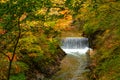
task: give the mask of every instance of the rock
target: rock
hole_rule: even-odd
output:
[[[87,55],[88,67],[87,65],[86,69],[90,69],[92,71],[95,66],[96,66],[96,62],[92,60],[92,58],[95,54],[95,51],[93,49],[89,49],[86,54]]]

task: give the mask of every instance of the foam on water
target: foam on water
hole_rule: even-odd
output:
[[[90,48],[86,47],[82,49],[66,49],[62,48],[63,51],[68,54],[73,54],[74,55],[79,53],[80,54],[85,54],[89,49]]]

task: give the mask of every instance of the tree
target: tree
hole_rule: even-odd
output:
[[[11,79],[10,78],[11,71],[13,62],[14,61],[21,56],[20,52],[24,49],[22,44],[26,44],[21,42],[24,41],[26,42],[25,38],[28,33],[32,35],[34,35],[32,34],[37,32],[35,31],[41,30],[38,33],[43,33],[41,31],[43,31],[41,27],[44,27],[45,15],[39,14],[37,16],[38,11],[42,8],[47,8],[48,12],[51,6],[51,2],[48,0],[17,0],[18,1],[12,0],[7,0],[9,1],[3,0],[5,1],[0,1],[0,19],[0,31],[1,29],[0,38],[1,44],[0,49],[0,53],[4,55],[4,56],[8,58],[9,59],[7,59],[9,63],[8,67],[7,80]],[[28,24],[30,25],[26,24],[30,22],[30,21],[34,22],[32,25]],[[31,44],[34,44],[32,43],[36,41],[31,41],[30,45]],[[5,57],[4,60],[6,60]],[[36,36],[35,34],[34,36]]]

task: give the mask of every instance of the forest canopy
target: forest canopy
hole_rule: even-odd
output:
[[[120,1],[118,0],[0,0],[0,55],[0,80],[26,80],[28,76],[31,77],[28,74],[31,69],[36,70],[44,74],[48,77],[49,76],[54,73],[50,73],[53,68],[49,67],[51,66],[55,66],[54,63],[56,63],[58,67],[59,65],[55,62],[60,60],[57,59],[60,51],[58,49],[60,42],[60,38],[66,34],[60,35],[64,32],[68,32],[73,31],[74,34],[74,28],[76,28],[78,32],[79,33],[80,33],[84,36],[89,38],[90,42],[90,46],[98,50],[96,53],[95,57],[93,57],[93,60],[96,60],[96,65],[92,73],[89,74],[91,80],[94,78],[97,78],[97,80],[118,80],[120,75],[119,75],[117,70],[120,66],[118,60],[119,62],[119,50],[120,44],[119,46],[120,40],[119,36],[120,34]],[[103,45],[103,48],[101,48],[101,45]],[[113,66],[111,70],[111,67],[108,66]]]

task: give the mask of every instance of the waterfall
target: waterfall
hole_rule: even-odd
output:
[[[88,51],[89,47],[88,38],[80,37],[69,37],[62,39],[61,43],[62,42],[61,48],[64,50],[62,51],[64,51],[68,54],[76,54],[74,53],[84,54]]]

